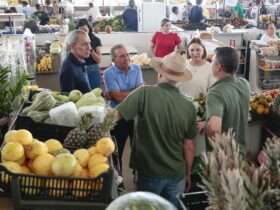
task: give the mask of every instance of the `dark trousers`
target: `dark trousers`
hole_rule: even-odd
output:
[[[122,120],[119,120],[113,130],[111,130],[111,135],[116,139],[118,150],[118,159],[120,166],[119,173],[122,174],[122,156],[126,142],[128,137],[130,138],[130,141],[132,141],[134,133],[133,134],[134,124],[134,120],[126,121],[124,119],[120,119]]]

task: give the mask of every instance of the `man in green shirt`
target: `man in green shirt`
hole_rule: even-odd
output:
[[[237,52],[234,48],[226,47],[216,48],[216,55],[213,60],[212,65],[213,76],[217,79],[217,82],[209,89],[206,104],[206,109],[207,131],[208,136],[213,137],[217,133],[226,132],[231,128],[235,134],[235,138],[240,145],[245,145],[245,140],[246,130],[248,123],[249,102],[250,96],[250,90],[248,82],[245,79],[236,77],[235,74],[238,68],[239,64],[239,57]]]
[[[154,86],[144,86],[137,89],[128,96],[117,108],[121,116],[126,120],[136,119],[135,138],[134,144],[132,147],[131,160],[131,164],[137,172],[137,190],[153,192],[162,196],[177,206],[177,202],[176,195],[181,192],[180,188],[184,188],[185,174],[189,187],[191,183],[191,171],[194,154],[194,147],[193,140],[196,135],[196,112],[193,103],[183,95],[179,91],[175,86],[177,82],[191,79],[191,73],[186,68],[186,56],[182,55],[178,52],[174,52],[161,59],[153,59],[151,65],[160,75],[159,84]]]

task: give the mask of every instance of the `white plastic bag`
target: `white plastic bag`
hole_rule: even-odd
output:
[[[60,125],[72,127],[77,127],[80,119],[78,111],[74,103],[73,102],[69,102],[64,104],[63,104],[50,110],[49,113],[51,119],[55,124]]]

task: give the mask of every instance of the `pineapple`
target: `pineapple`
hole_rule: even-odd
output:
[[[82,116],[78,127],[70,131],[64,140],[64,147],[71,149],[84,148],[86,145],[88,137],[87,131],[90,127],[91,126],[93,117],[92,114],[88,113],[87,113]]]
[[[268,157],[267,165],[256,166],[246,159],[240,154],[240,150],[231,132],[227,134],[216,135],[214,141],[210,140],[213,150],[203,155],[204,169],[202,174],[203,188],[208,191],[209,207],[206,209],[217,210],[231,210],[235,209],[242,210],[279,210],[280,208],[280,158],[280,138],[274,138],[267,140],[264,151],[265,151]]]
[[[271,176],[271,188],[274,189],[280,189],[280,138],[274,137],[272,139],[268,139],[266,142],[265,147],[265,151],[268,157],[268,161],[267,166],[270,170]],[[280,199],[279,197],[279,201],[280,203]]]
[[[109,108],[111,109],[107,109],[107,113],[105,117],[103,122],[98,124],[93,124],[90,128],[88,132],[87,147],[89,147],[96,144],[97,141],[103,137],[110,137],[110,130],[115,126],[117,119],[117,114],[116,110]]]

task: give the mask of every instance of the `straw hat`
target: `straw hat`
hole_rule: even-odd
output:
[[[162,58],[152,58],[150,64],[151,67],[155,69],[155,70],[166,78],[173,81],[178,81],[176,82],[191,80],[192,76],[191,72],[186,68],[187,63],[186,62],[186,55],[182,54],[178,51],[175,51],[171,53]]]

